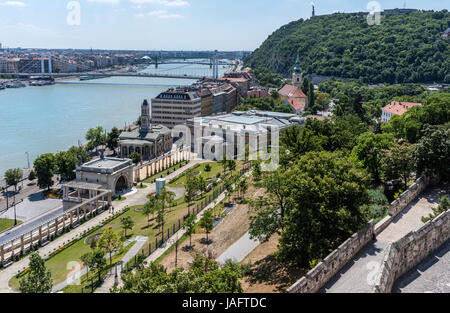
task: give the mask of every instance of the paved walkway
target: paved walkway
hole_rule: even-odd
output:
[[[444,244],[434,253],[421,262],[420,264],[399,278],[394,285],[392,292],[403,293],[450,293],[450,240],[449,240]]]
[[[227,260],[231,260],[235,262],[240,262],[260,244],[260,240],[252,240],[248,232],[234,243],[223,253],[215,260],[223,265]]]
[[[45,246],[40,248],[38,252],[41,257],[44,257],[60,247],[66,242],[76,238],[77,237],[82,237],[84,232],[93,227],[97,226],[102,221],[107,219],[110,215],[108,212],[104,212],[78,227],[70,232],[59,237]],[[29,255],[21,260],[12,264],[7,268],[0,270],[0,293],[6,293],[15,292],[7,285],[10,279],[29,265]],[[138,192],[130,196],[128,196],[126,200],[119,202],[112,202],[115,209],[115,213],[122,211],[124,208],[143,204],[146,202],[148,194],[156,190],[155,184],[151,184],[148,188],[138,190]],[[204,160],[193,160],[186,166],[167,176],[168,181],[169,180],[180,174],[190,168],[200,163],[209,162]]]
[[[136,242],[125,255],[121,260],[124,267],[131,259],[135,257],[135,256],[145,244],[149,237],[139,236],[132,239]],[[114,267],[109,273],[103,283],[100,287],[96,289],[94,293],[109,293],[110,288],[112,288],[116,282],[115,271]],[[119,278],[122,272],[122,267],[117,265],[117,278]]]
[[[444,190],[440,187],[429,188],[414,200],[398,215],[394,219],[388,227],[377,236],[377,240],[371,243],[352,260],[322,288],[319,292],[337,293],[372,293],[376,274],[381,266],[385,254],[385,250],[389,244],[401,238],[411,231],[416,230],[422,226],[421,217],[433,212],[431,208],[437,206],[439,199],[449,191]]]

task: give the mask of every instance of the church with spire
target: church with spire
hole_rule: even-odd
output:
[[[301,87],[303,80],[302,70],[300,64],[300,57],[298,53],[297,52],[297,56],[293,73],[292,77],[292,81],[293,85],[298,86],[296,87]]]
[[[295,113],[299,114],[303,112],[306,108],[308,104],[308,98],[301,89],[303,82],[303,75],[302,70],[300,64],[300,56],[298,53],[296,59],[292,76],[292,84],[285,84],[278,92],[280,96],[285,102],[289,104]]]
[[[162,125],[151,125],[150,106],[147,100],[144,101],[141,107],[140,125],[129,131],[122,132],[119,137],[119,153],[121,158],[127,158],[131,153],[136,152],[141,155],[142,160],[151,160],[160,156],[168,152],[172,149],[173,142],[170,129]]]

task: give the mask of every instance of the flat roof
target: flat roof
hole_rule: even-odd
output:
[[[83,168],[94,168],[107,169],[111,169],[129,162],[129,159],[110,158],[106,158],[102,159],[101,158],[89,162],[82,165]]]
[[[220,121],[236,123],[244,124],[248,124],[249,125],[264,122],[265,120],[264,118],[254,117],[234,116],[226,116],[228,117],[220,118]]]

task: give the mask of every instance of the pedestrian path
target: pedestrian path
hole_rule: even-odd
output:
[[[319,292],[334,293],[371,293],[375,284],[375,276],[382,264],[386,250],[389,244],[398,240],[410,232],[419,229],[423,224],[421,217],[432,213],[432,208],[438,205],[439,198],[444,194],[448,192],[439,187],[434,187],[426,190],[409,204],[400,214],[396,216],[393,220],[381,233],[377,235],[377,239],[371,243],[357,255],[329,281],[322,288]]]
[[[240,262],[260,244],[260,241],[255,239],[251,239],[249,232],[248,232],[233,244],[220,256],[216,260],[218,263],[223,264],[228,260],[232,260],[234,262]]]

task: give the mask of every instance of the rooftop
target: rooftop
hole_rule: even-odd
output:
[[[132,165],[132,161],[129,159],[115,158],[107,157],[105,158],[100,158],[86,163],[77,168],[77,171],[95,172],[105,174],[111,174],[121,169]]]
[[[391,113],[391,114],[400,115],[404,114],[407,110],[415,106],[421,106],[422,104],[420,103],[406,102],[392,101],[392,102],[383,108],[382,110]]]

